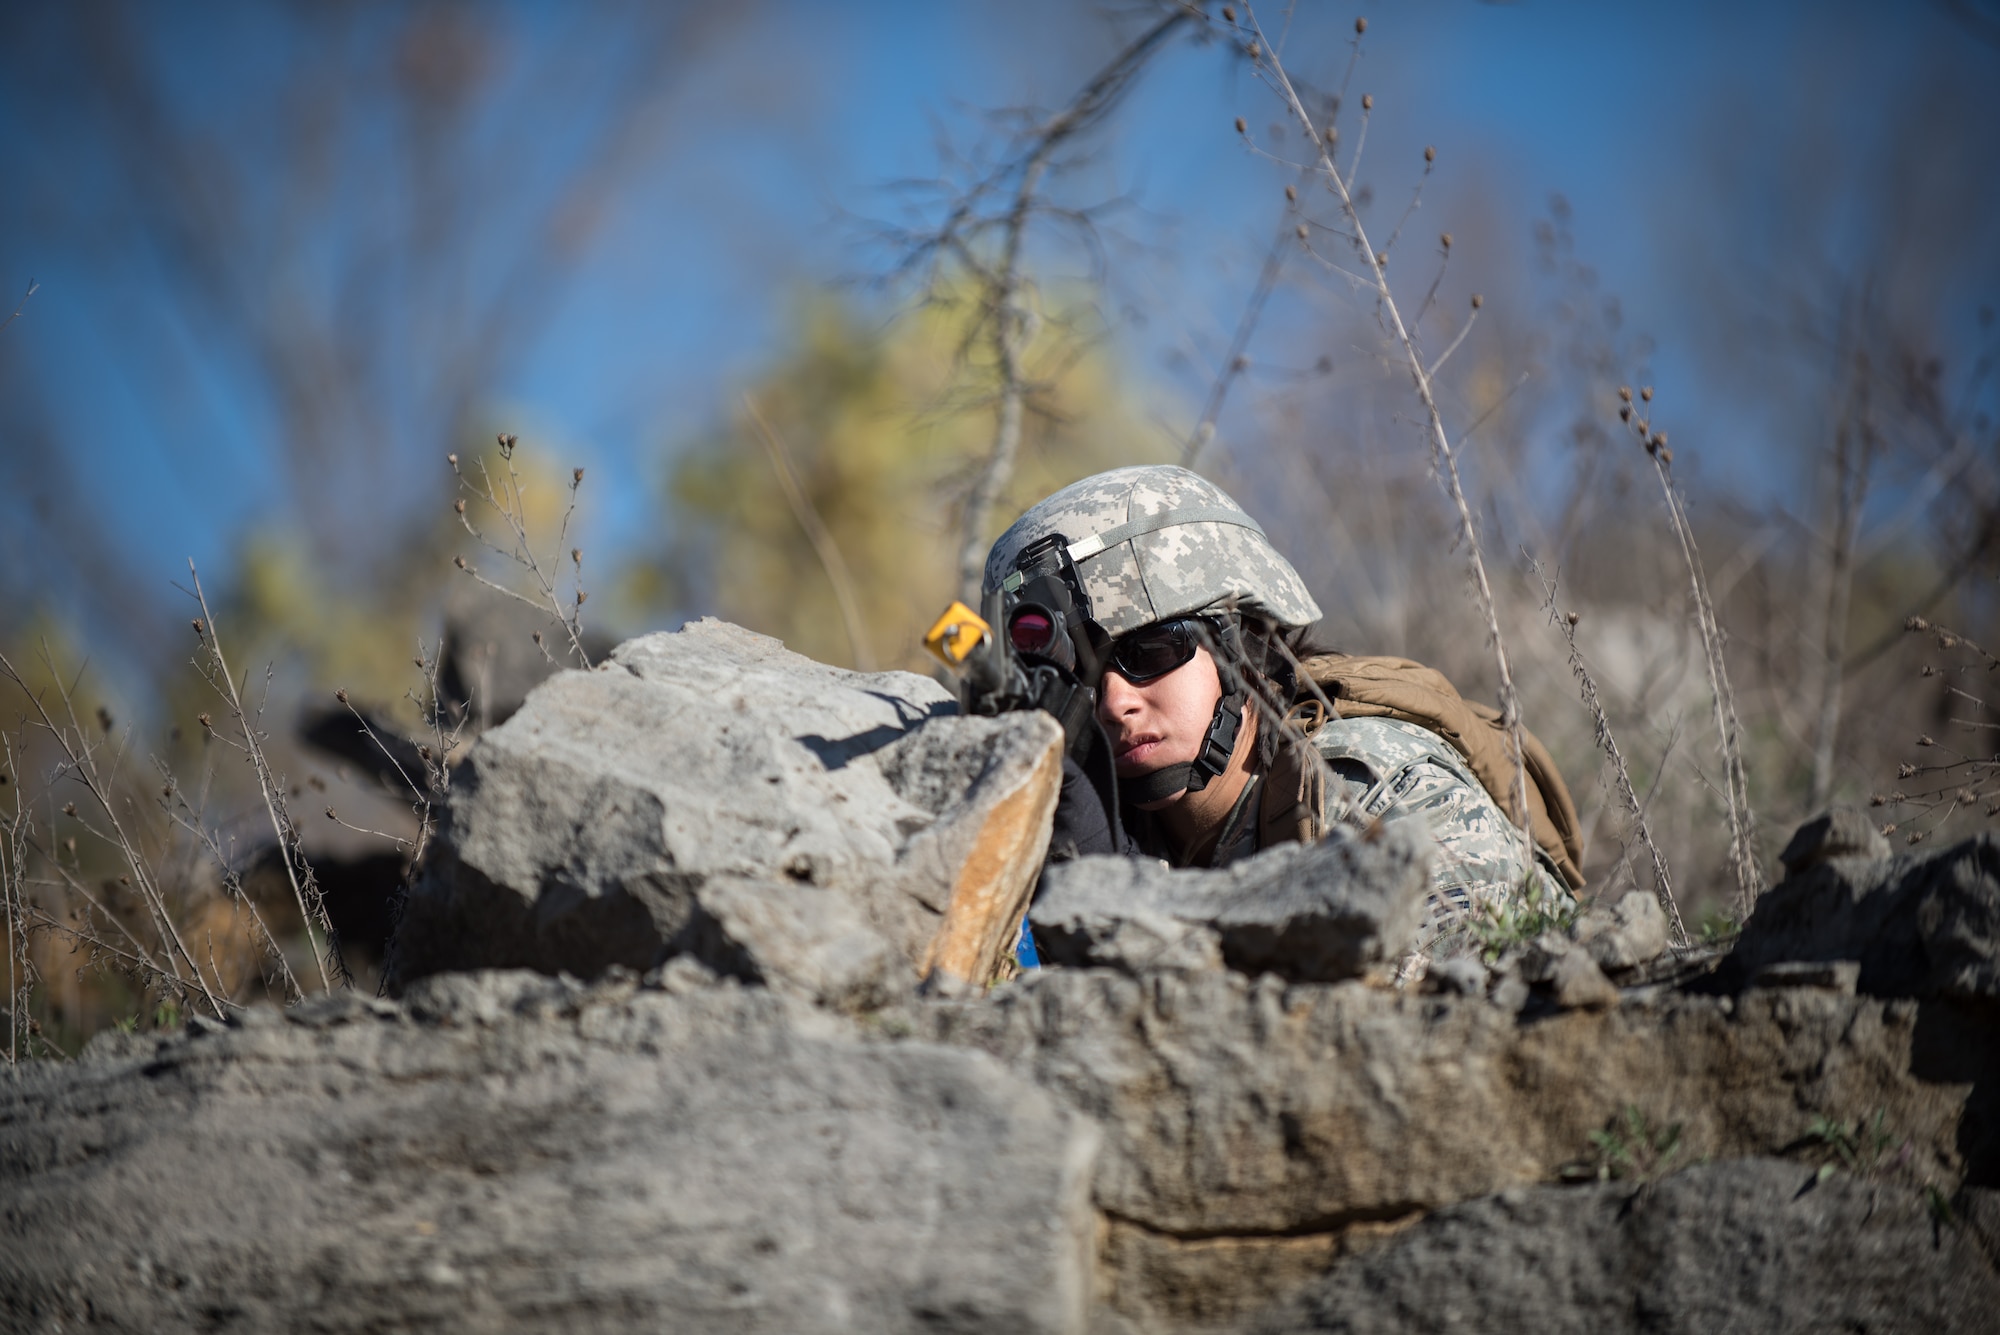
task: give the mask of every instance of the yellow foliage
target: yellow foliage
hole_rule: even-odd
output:
[[[929,305],[873,338],[829,302],[804,311],[794,352],[749,391],[782,442],[802,491],[832,536],[851,573],[869,648],[877,665],[926,670],[921,635],[956,592],[955,564],[964,495],[992,446],[991,380],[964,350],[971,303]],[[766,446],[740,406],[726,434],[684,454],[671,479],[671,498],[686,528],[698,531],[702,551],[677,554],[705,565],[713,610],[825,662],[855,663],[828,574],[780,485]],[[1046,327],[1025,362],[1037,376],[1016,470],[987,538],[996,536],[1023,508],[1060,486],[1105,468],[1169,458],[1171,444],[1126,401],[1106,356]]]

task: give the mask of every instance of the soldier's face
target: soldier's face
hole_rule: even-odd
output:
[[[1097,714],[1112,744],[1116,770],[1122,778],[1145,774],[1175,763],[1192,762],[1198,754],[1222,693],[1216,665],[1206,648],[1197,648],[1193,659],[1175,670],[1136,686],[1115,670],[1106,670],[1100,684]]]

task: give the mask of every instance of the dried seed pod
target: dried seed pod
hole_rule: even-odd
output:
[[[583,479],[585,472],[584,467],[577,467],[573,469],[573,485],[580,484]]]
[[[586,601],[589,595],[587,590],[578,589],[576,593],[575,598],[576,605],[580,606]]]
[[[1296,226],[1295,232],[1296,238],[1302,242],[1307,240],[1309,236],[1309,230],[1306,224],[1301,223]]]
[[[454,509],[457,514],[462,515],[466,513],[466,502],[462,497],[454,501]]]
[[[541,632],[538,630],[531,633],[531,639],[535,644],[540,645],[543,643],[543,637]]]
[[[1898,764],[1898,778],[1903,779],[1914,777],[1917,772],[1917,766],[1907,762],[1903,762]]]
[[[425,660],[421,656],[413,657],[413,663],[419,670],[423,670],[426,666]]]
[[[325,809],[325,814],[328,819],[337,821],[338,819],[335,809],[330,806]]]
[[[581,559],[581,553],[580,548],[573,548],[570,554],[575,565],[580,567]]]
[[[1372,111],[1373,102],[1372,95],[1364,94],[1362,100],[1362,105],[1364,112]]]
[[[453,559],[455,567],[461,570],[467,570],[468,566],[462,555],[455,555]]]
[[[1452,233],[1446,232],[1441,234],[1441,246],[1445,251],[1449,251],[1453,242]]]
[[[338,702],[344,705],[348,703],[348,695],[344,688],[338,688],[335,692],[335,697]]]
[[[1937,675],[1937,670],[1933,665],[1925,664],[1920,668],[1920,675],[1927,678]]]
[[[1668,448],[1663,445],[1659,450],[1659,457],[1662,463],[1671,466],[1673,459],[1673,452]]]
[[[1650,402],[1653,397],[1653,389],[1649,386],[1641,388],[1640,395],[1643,401]]]
[[[1915,744],[1920,747],[1931,747],[1937,745],[1931,736],[1925,734],[1919,736]]]
[[[1632,411],[1631,406],[1627,405],[1620,408],[1619,413],[1621,420],[1629,422],[1632,416]]]
[[[1287,185],[1285,188],[1285,196],[1288,202],[1296,202],[1297,196],[1297,192],[1295,186]]]
[[[1470,304],[1472,309],[1476,311],[1482,308],[1483,304],[1483,297],[1478,294],[1474,294],[1471,298]]]
[[[205,628],[204,621],[200,618],[194,618],[191,623],[193,629],[198,637],[205,635]]]
[[[1580,618],[1580,614],[1573,610],[1568,612],[1566,617],[1567,623],[1570,627],[1575,627],[1579,622]]]
[[[162,786],[162,799],[171,799],[173,792],[173,788],[171,784]]]
[[[1427,165],[1435,162],[1436,156],[1436,151],[1434,146],[1427,146],[1424,150],[1424,159]]]
[[[419,754],[421,759],[427,762],[431,760],[433,754],[431,748],[427,745],[419,746]]]
[[[1924,618],[1920,616],[1912,616],[1906,619],[1905,630],[1911,632],[1921,632],[1930,630],[1930,623]]]
[[[1354,30],[1356,34],[1360,35],[1365,33],[1367,29],[1367,21],[1365,17],[1360,17],[1355,20]]]
[[[1247,124],[1245,118],[1238,116],[1234,121],[1234,127],[1237,133],[1242,134],[1246,132]]]
[[[1239,355],[1231,362],[1231,369],[1233,372],[1240,373],[1246,370],[1250,364],[1247,356]]]
[[[1885,836],[1893,834],[1897,829],[1897,825],[1892,822],[1886,824],[1882,827],[1880,832]]]
[[[1234,23],[1236,19],[1235,13],[1232,7],[1226,6],[1221,9],[1221,17],[1225,22]]]
[[[1870,805],[1878,807],[1884,805],[1887,800],[1885,795],[1877,793],[1878,794],[1871,794],[1869,800]]]
[[[63,810],[64,814],[71,817],[75,817],[78,813],[78,808],[73,801],[65,804]]]
[[[1387,252],[1377,252],[1375,256],[1375,263],[1378,268],[1385,267],[1389,261],[1389,257]]]
[[[1259,44],[1252,42],[1247,48],[1247,57],[1254,62],[1260,59],[1261,51]]]
[[[1624,402],[1629,404],[1632,400],[1632,391],[1630,387],[1621,385],[1618,391],[1619,398]]]
[[[128,875],[121,874],[118,878],[120,886],[129,887],[131,883]]]
[[[1906,837],[1906,844],[1913,845],[1921,841],[1925,836],[1926,832],[1920,831],[1912,831]]]
[[[205,713],[200,713],[197,720],[200,726],[206,730],[212,728],[212,722],[209,714]]]
[[[456,469],[459,459],[457,453],[447,453],[447,459],[450,466]]]

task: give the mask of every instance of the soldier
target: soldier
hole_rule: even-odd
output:
[[[1491,711],[1465,703],[1440,675],[1406,660],[1331,655],[1309,644],[1309,629],[1321,613],[1296,572],[1246,513],[1221,489],[1182,467],[1142,466],[1104,472],[1060,490],[1024,513],[991,548],[983,576],[987,593],[1000,589],[1029,545],[1059,533],[1107,647],[1094,710],[1117,773],[1117,809],[1109,811],[1074,759],[1067,761],[1050,861],[1096,852],[1154,856],[1177,866],[1219,867],[1280,841],[1319,839],[1333,821],[1422,820],[1434,847],[1428,917],[1404,973],[1420,973],[1427,959],[1463,947],[1478,915],[1526,906],[1556,911],[1581,884],[1573,808],[1548,756],[1530,739],[1532,842],[1502,810],[1516,768]],[[1032,942],[1023,936],[1022,962],[1031,964]],[[1324,764],[1299,753],[1304,738]]]

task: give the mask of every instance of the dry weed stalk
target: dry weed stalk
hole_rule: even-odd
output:
[[[42,692],[35,690],[4,655],[0,653],[0,674],[12,681],[33,706],[36,722],[57,746],[61,757],[52,787],[68,779],[80,784],[107,828],[98,829],[70,802],[64,809],[95,837],[116,850],[125,871],[120,879],[137,891],[159,941],[158,956],[131,938],[139,954],[130,962],[151,972],[178,1000],[200,1000],[220,1019],[228,1004],[210,984],[176,924],[151,860],[142,854],[137,836],[120,813],[116,785],[122,751],[114,753],[108,766],[99,762],[101,749],[109,743],[109,715],[99,711],[107,741],[94,744],[78,716],[72,689],[45,657],[63,708],[61,717],[51,712]],[[99,910],[103,909],[74,876],[61,872],[73,890]],[[66,927],[29,904],[25,917],[67,931]]]
[[[1352,193],[1353,175],[1358,172],[1372,99],[1363,98],[1364,116],[1348,174],[1344,177],[1333,155],[1338,136],[1330,130],[1322,137],[1250,5],[1244,4],[1244,21],[1256,38],[1249,50],[1254,69],[1271,84],[1314,148],[1318,173],[1336,197],[1352,233],[1350,238],[1366,265],[1366,274],[1409,371],[1424,411],[1435,469],[1457,514],[1460,538],[1466,548],[1470,574],[1497,670],[1499,707],[1510,736],[1515,762],[1515,780],[1511,806],[1519,822],[1524,868],[1535,866],[1520,702],[1472,512],[1460,478],[1455,450],[1443,423],[1432,380],[1469,331],[1471,319],[1442,356],[1426,366],[1386,277],[1387,251],[1377,252],[1369,240]],[[1365,20],[1356,20],[1357,41],[1366,28]],[[1473,297],[1473,319],[1481,300]]]
[[[1222,363],[1218,369],[1202,413],[1183,446],[1181,464],[1191,469],[1202,451],[1212,441],[1221,410],[1236,379],[1248,369],[1247,349],[1264,310],[1282,273],[1286,257],[1293,247],[1306,241],[1306,224],[1298,221],[1297,186],[1285,187],[1286,202],[1277,228]],[[1301,184],[1310,176],[1308,172],[1301,174]]]
[[[454,564],[484,586],[553,617],[568,638],[570,651],[583,668],[592,664],[582,641],[582,608],[589,595],[581,583],[581,547],[572,547],[569,553],[573,567],[573,599],[566,605],[558,593],[554,570],[558,569],[585,469],[573,468],[568,501],[560,524],[555,553],[546,569],[535,553],[526,528],[525,490],[513,460],[519,437],[502,432],[496,439],[507,473],[497,490],[483,457],[477,463],[480,484],[476,485],[461,467],[455,451],[446,458],[462,490],[497,514],[511,533],[511,546],[499,547],[471,524],[464,496],[454,502],[454,511],[465,531],[497,555],[512,561],[531,576],[539,596],[533,598],[485,577],[461,556],[454,558]],[[557,663],[538,632],[534,640],[551,663]]]
[[[875,672],[877,665],[868,640],[851,573],[836,540],[800,484],[781,440],[750,394],[744,394],[744,405],[762,440],[780,486],[793,515],[811,543],[834,593],[857,670]]]
[[[13,311],[4,321],[0,321],[0,332],[9,327],[20,317],[28,302],[39,289],[39,283],[31,279],[29,284],[16,307]]]
[[[0,929],[6,933],[6,1007],[8,1023],[6,1056],[9,1065],[19,1062],[24,1046],[32,1041],[36,1027],[28,1008],[33,988],[39,980],[28,945],[27,924],[27,862],[32,833],[32,818],[23,786],[12,778],[21,771],[11,735],[0,734],[0,802],[11,798],[11,810],[0,812]]]
[[[1916,747],[1949,757],[1943,761],[1901,762],[1898,766],[1898,780],[1923,779],[1930,785],[1914,793],[1899,790],[1870,796],[1871,805],[1908,811],[1903,821],[1931,818],[1929,828],[1903,831],[1905,843],[1914,845],[1934,834],[1962,809],[1982,810],[1988,819],[2000,815],[2000,747],[1989,742],[1983,754],[1960,751],[1926,733],[1918,735]],[[1914,615],[1906,620],[1905,633],[1930,634],[1941,653],[1959,652],[1967,661],[1943,666],[1927,663],[1921,669],[1922,677],[1943,677],[1947,700],[1963,702],[1988,718],[1948,717],[1944,720],[1971,734],[2000,732],[2000,724],[1993,721],[1995,702],[1964,688],[1951,678],[2000,672],[2000,658],[1961,634]],[[1899,824],[1893,821],[1882,828],[1885,835],[1899,833]]]
[[[1724,794],[1731,835],[1731,865],[1737,884],[1738,919],[1746,918],[1763,887],[1755,849],[1755,824],[1740,748],[1741,727],[1724,657],[1722,631],[1682,496],[1671,475],[1672,453],[1666,433],[1652,430],[1649,409],[1635,406],[1630,387],[1620,387],[1621,416],[1651,457],[1670,519],[1690,577],[1691,598],[1702,643],[1713,708],[1724,764]],[[1651,405],[1654,391],[1644,386],[1638,393],[1639,405]]]
[[[256,777],[261,800],[315,960],[323,991],[331,992],[337,979],[343,987],[350,981],[313,871],[285,796],[285,783],[271,764],[261,729],[262,704],[251,710],[244,697],[248,675],[240,687],[228,666],[213,614],[207,602],[193,560],[189,561],[192,595],[203,614],[193,625],[205,655],[194,660],[197,669],[225,704],[241,741],[223,735],[205,713],[199,719],[206,733],[222,744],[241,751]],[[267,670],[266,699],[270,690]]]
[[[1638,797],[1628,766],[1614,736],[1593,677],[1585,663],[1577,642],[1578,612],[1560,613],[1557,606],[1557,580],[1545,577],[1540,566],[1530,556],[1529,563],[1545,592],[1544,607],[1551,623],[1565,638],[1570,669],[1579,685],[1580,696],[1593,721],[1594,741],[1612,763],[1619,800],[1633,819],[1639,837],[1651,857],[1655,880],[1655,895],[1668,921],[1673,946],[1684,948],[1690,943],[1673,889],[1668,864],[1652,834],[1644,803]]]

